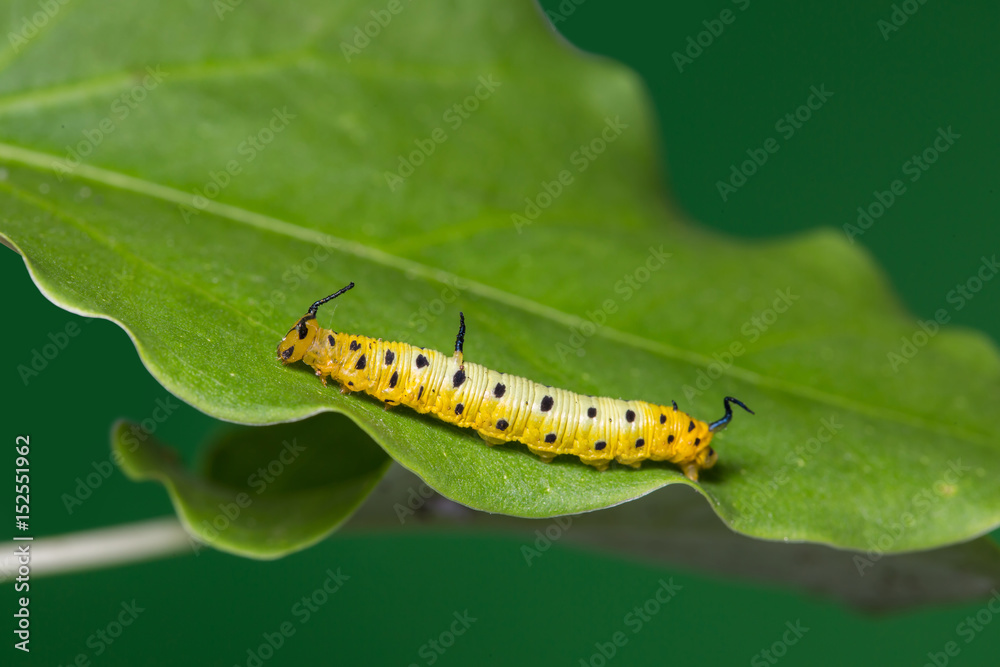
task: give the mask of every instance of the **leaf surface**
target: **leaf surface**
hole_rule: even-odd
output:
[[[150,435],[139,439],[140,427],[127,421],[118,422],[112,430],[112,445],[126,474],[134,480],[157,480],[166,486],[177,513],[190,534],[217,549],[255,558],[275,558],[310,546],[336,529],[360,505],[383,475],[391,461],[360,429],[350,427],[345,416],[327,413],[302,422],[254,428],[233,427],[213,441],[198,472],[191,472],[178,460],[176,452]]]
[[[365,47],[347,48],[373,8],[365,3],[305,3],[295,12],[244,3],[218,20],[212,3],[98,4],[82,0],[73,21],[54,21],[22,51],[5,56],[0,89],[0,233],[22,254],[40,290],[66,309],[114,320],[127,329],[150,372],[178,397],[220,419],[264,425],[333,410],[350,416],[394,458],[448,497],[477,509],[534,518],[613,506],[685,479],[669,465],[598,472],[569,459],[545,465],[518,447],[487,448],[473,435],[401,409],[386,413],[376,401],[323,388],[306,369],[282,368],[273,355],[278,340],[313,301],[354,280],[359,288],[319,315],[323,326],[448,350],[462,309],[469,325],[465,354],[471,361],[583,393],[679,404],[702,420],[720,416],[722,396],[738,396],[758,413],[739,416],[715,443],[721,462],[697,486],[728,526],[752,536],[895,552],[967,540],[996,526],[1000,517],[998,414],[1000,357],[991,341],[974,331],[939,330],[911,356],[904,344],[922,329],[901,308],[868,257],[828,230],[769,243],[737,242],[702,231],[665,205],[648,104],[636,75],[616,64],[576,52],[554,36],[531,1],[411,5]],[[65,61],[67,45],[96,56]]]

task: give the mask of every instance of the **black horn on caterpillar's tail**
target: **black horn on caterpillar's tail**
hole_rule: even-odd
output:
[[[724,429],[732,419],[732,414],[731,403],[735,403],[752,415],[754,412],[738,399],[731,397],[724,397],[725,416],[714,422],[709,425],[709,430],[715,432]]]

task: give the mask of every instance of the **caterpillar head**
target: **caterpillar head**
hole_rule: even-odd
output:
[[[306,314],[292,327],[279,344],[277,350],[278,359],[284,364],[292,363],[302,359],[313,345],[320,331],[316,316],[319,307],[354,287],[354,282],[351,283],[335,293],[312,304]]]
[[[284,365],[301,360],[306,353],[312,346],[320,329],[313,314],[307,314],[300,319],[289,331],[280,342],[277,348],[277,355]]]

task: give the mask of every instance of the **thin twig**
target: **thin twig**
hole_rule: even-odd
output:
[[[27,546],[30,554],[30,576],[43,576],[94,569],[161,558],[192,551],[194,543],[175,516],[154,519],[110,527],[35,539],[31,541],[13,541],[0,544],[0,582],[10,581],[18,577],[18,570],[20,566],[18,549]]]

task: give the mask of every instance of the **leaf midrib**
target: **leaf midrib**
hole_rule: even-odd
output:
[[[231,81],[241,76],[253,76],[277,69],[287,69],[292,67],[321,66],[325,72],[335,72],[357,78],[404,80],[410,78],[447,85],[466,84],[481,74],[481,67],[460,71],[449,69],[436,69],[421,65],[420,69],[396,66],[382,61],[360,61],[346,68],[337,61],[307,50],[295,50],[273,53],[261,58],[201,62],[173,65],[160,63],[154,66],[163,70],[165,80],[171,84],[216,79]],[[120,93],[136,83],[143,70],[133,69],[103,74],[75,81],[54,84],[44,88],[31,89],[17,93],[9,92],[0,96],[0,115],[25,109],[33,111],[41,106],[92,99],[103,93],[107,94]],[[504,71],[503,63],[490,63],[495,71]]]
[[[443,283],[457,279],[464,281],[469,291],[507,306],[568,326],[582,324],[582,319],[554,308],[453,273],[394,255],[358,242],[302,227],[293,223],[232,205],[210,200],[200,209],[234,222],[353,255],[366,260]],[[979,434],[957,429],[949,425],[883,407],[875,407],[833,394],[740,368],[734,364],[723,371],[724,375],[756,385],[883,420],[945,434],[957,439],[987,446],[992,444]],[[170,187],[91,165],[81,164],[74,171],[74,176],[100,185],[181,205],[191,205],[192,195]],[[605,326],[594,333],[603,338],[697,366],[705,366],[712,361],[709,357]],[[49,173],[55,156],[0,142],[0,158]],[[280,337],[282,332],[266,328]]]

